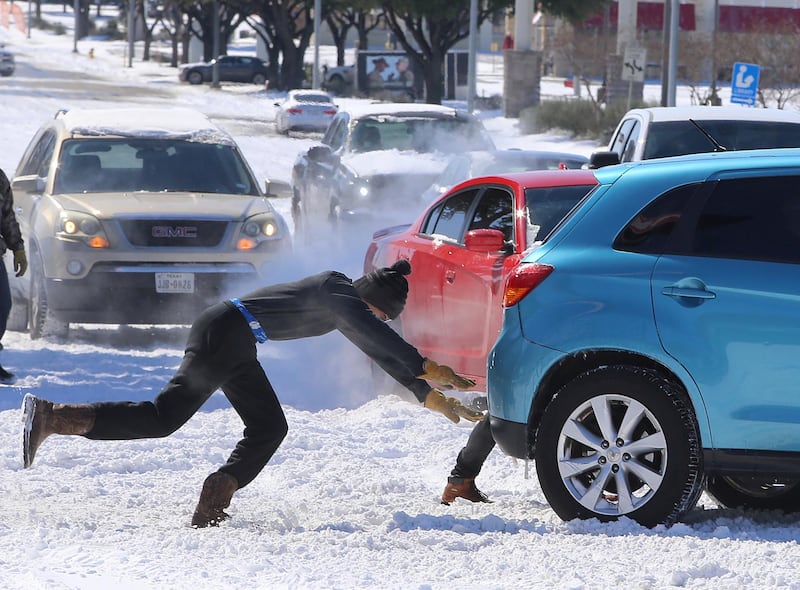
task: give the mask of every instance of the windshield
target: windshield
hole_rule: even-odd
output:
[[[160,192],[194,192],[228,194],[259,195],[258,187],[239,152],[232,146],[180,140],[145,138],[129,138],[121,139],[92,138],[71,140],[64,142],[55,179],[54,193],[131,192],[141,191]]]
[[[493,145],[485,130],[479,122],[467,119],[451,118],[397,117],[364,118],[357,123],[353,133],[352,150],[356,152],[365,152],[379,150],[411,150],[424,153],[434,152],[455,153],[470,151],[492,149]]]
[[[697,124],[727,150],[746,150],[767,148],[800,147],[800,124],[788,122],[770,121],[724,120],[696,120]],[[715,150],[714,143],[691,122],[687,120],[656,123],[651,124],[644,152],[644,159],[650,159],[689,154],[711,152]]]
[[[579,185],[571,186],[529,188],[525,190],[525,194],[527,218],[527,243],[531,244],[545,239],[553,230],[596,185]]]

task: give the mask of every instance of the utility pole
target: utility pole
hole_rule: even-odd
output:
[[[213,56],[214,62],[212,68],[212,77],[211,88],[220,88],[219,71],[219,65],[218,61],[220,48],[220,23],[219,4],[218,0],[213,0],[212,6],[213,12]]]

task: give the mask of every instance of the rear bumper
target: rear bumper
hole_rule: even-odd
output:
[[[527,424],[518,423],[491,416],[490,420],[492,435],[499,448],[506,454],[513,457],[521,459],[532,459],[532,449],[529,449],[528,440]]]

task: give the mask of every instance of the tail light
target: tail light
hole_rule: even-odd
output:
[[[290,114],[302,114],[303,112],[304,111],[300,108],[296,107],[294,107],[287,109],[287,111]]]
[[[335,109],[328,109],[324,111],[325,116],[326,115],[335,115],[337,114],[337,110]]]
[[[553,272],[554,267],[546,264],[532,263],[534,264],[522,264],[517,267],[514,272],[507,281],[503,301],[504,308],[510,307],[516,304],[541,283]]]

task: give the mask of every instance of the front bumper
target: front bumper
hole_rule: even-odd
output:
[[[217,265],[144,266],[120,267],[112,265],[98,266],[83,279],[47,279],[45,284],[49,310],[61,321],[85,323],[170,324],[191,323],[201,311],[210,305],[251,290],[262,282],[260,276],[250,264],[221,264]],[[194,280],[194,290],[190,293],[159,293],[156,289],[156,272],[173,272],[192,273]]]

